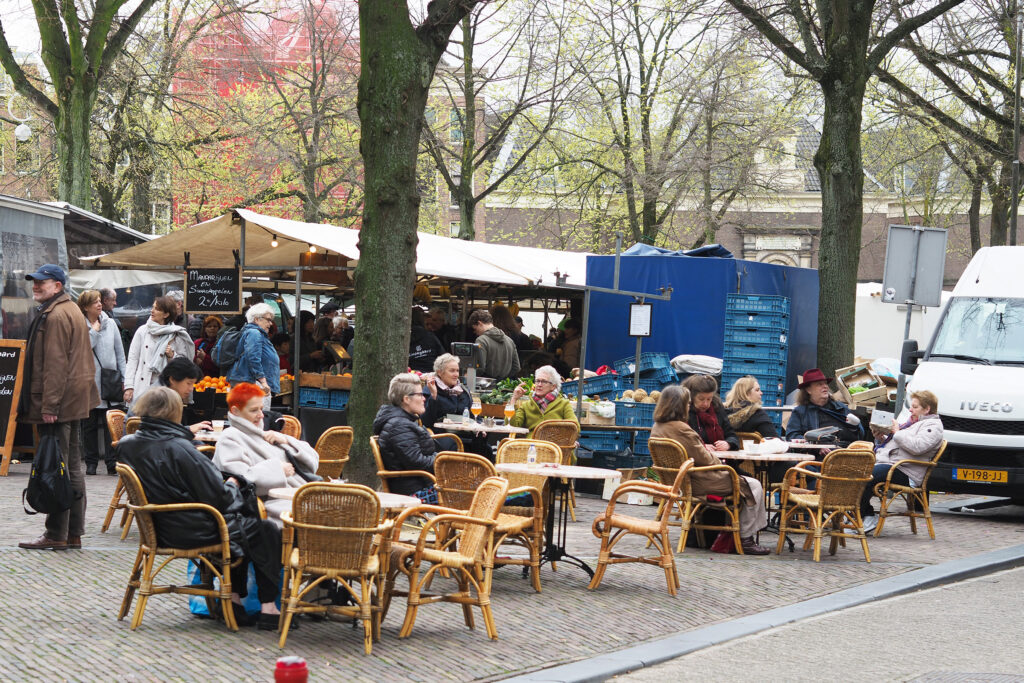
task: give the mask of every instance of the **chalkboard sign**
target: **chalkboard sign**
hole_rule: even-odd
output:
[[[2,464],[0,464],[0,476],[7,476],[10,464],[14,442],[17,412],[23,376],[25,340],[8,340],[0,339],[0,441],[3,445]]]
[[[242,278],[240,268],[195,268],[185,270],[185,312],[192,314],[226,314],[239,313],[242,309]]]

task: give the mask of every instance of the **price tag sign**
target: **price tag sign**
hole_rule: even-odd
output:
[[[242,308],[242,277],[240,268],[217,269],[213,268],[186,269],[184,278],[185,300],[185,312],[191,314],[230,314],[239,313]]]
[[[651,337],[652,304],[646,304],[634,303],[630,305],[629,332],[629,336],[636,337]]]

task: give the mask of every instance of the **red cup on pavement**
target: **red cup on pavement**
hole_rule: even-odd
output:
[[[277,660],[274,674],[276,683],[305,683],[308,679],[308,670],[306,662],[303,658],[296,656],[281,657]]]

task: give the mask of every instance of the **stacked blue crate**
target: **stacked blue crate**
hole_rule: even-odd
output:
[[[789,299],[783,296],[728,294],[726,304],[723,365],[721,380],[721,394],[723,398],[738,379],[746,375],[751,375],[757,378],[762,390],[762,403],[766,406],[782,406],[785,398],[785,379],[787,367],[789,324]],[[769,411],[768,415],[777,427],[781,427],[781,411]]]
[[[584,396],[598,396],[602,398],[613,398],[619,389],[619,378],[615,375],[609,374],[594,377],[584,378]],[[567,396],[576,396],[578,392],[579,380],[567,380],[562,383],[562,393]]]
[[[679,378],[671,362],[670,354],[659,352],[645,352],[640,354],[640,360],[638,364],[635,357],[630,357],[616,361],[612,364],[619,375],[619,390],[633,389],[635,383],[634,378],[634,373],[639,372],[639,387],[648,392],[661,389],[670,384],[678,383]]]

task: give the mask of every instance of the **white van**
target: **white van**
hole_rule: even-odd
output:
[[[908,384],[907,397],[913,390],[929,390],[936,394],[948,448],[928,482],[931,490],[1007,497],[1024,504],[1024,246],[983,247],[976,253],[954,289],[926,350],[918,351],[916,341],[908,340],[903,347],[902,372],[913,375]]]

